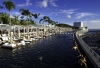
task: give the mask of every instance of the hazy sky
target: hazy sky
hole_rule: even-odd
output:
[[[57,21],[60,23],[64,23],[68,24],[73,25],[73,22],[83,22],[84,26],[87,26],[92,29],[100,29],[100,0],[11,0],[14,1],[15,5],[16,5],[16,9],[11,11],[11,14],[14,15],[20,15],[19,9],[21,8],[28,9],[33,13],[40,13],[40,16],[38,20],[34,19],[35,21],[39,21],[44,15],[49,16],[52,20]],[[2,10],[0,8],[0,11],[3,11],[7,12],[7,10],[6,9],[2,9]],[[5,0],[0,0],[0,5],[2,5],[2,2]]]

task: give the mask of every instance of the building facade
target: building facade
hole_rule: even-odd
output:
[[[83,22],[74,22],[74,25],[72,26],[80,28],[83,27]]]

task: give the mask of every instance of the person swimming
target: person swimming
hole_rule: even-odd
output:
[[[41,57],[37,58],[41,61],[43,58],[44,57]]]

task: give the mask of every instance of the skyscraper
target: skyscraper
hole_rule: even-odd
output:
[[[74,22],[74,26],[73,24],[74,27],[79,27],[79,28],[83,27],[83,22]]]

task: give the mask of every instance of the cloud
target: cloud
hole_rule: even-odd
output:
[[[100,20],[90,20],[86,21],[82,21],[84,22],[95,23],[100,23]]]
[[[91,16],[95,15],[93,13],[83,12],[84,13],[80,13],[76,14],[76,19],[80,19],[84,17]]]
[[[15,17],[13,16],[19,16],[18,20],[19,18],[20,20],[21,14],[20,16],[20,12],[11,12],[10,17],[13,18]]]
[[[64,9],[65,10],[60,10],[59,14],[60,13],[61,13],[65,14],[67,18],[71,18],[71,15],[74,14],[77,9],[70,9],[66,10]]]
[[[15,18],[14,17],[11,13],[10,16],[11,18]]]
[[[44,0],[40,2],[37,2],[37,6],[46,8],[48,5],[48,0]]]
[[[14,17],[13,15],[17,16],[21,14],[18,12],[12,12],[10,15],[11,18],[15,18]]]
[[[49,15],[52,16],[57,16],[58,14],[58,12],[50,12]]]
[[[60,10],[60,13],[71,14],[73,14],[76,9],[71,9],[67,10]]]
[[[12,12],[13,15],[20,15],[20,13],[18,12]]]
[[[71,18],[71,15],[68,15],[65,17],[70,18]]]
[[[89,29],[100,29],[100,20],[87,20],[89,21],[85,20],[87,21],[82,21],[84,24],[84,26],[88,26]]]
[[[20,7],[25,6],[31,6],[33,4],[29,1],[31,0],[26,0],[26,3],[24,4],[16,4]]]
[[[50,0],[50,4],[55,7],[59,7],[58,6],[54,1],[57,1],[55,0]]]
[[[58,6],[54,1],[56,0],[45,0],[35,3],[38,4],[36,5],[42,8],[43,6],[43,8],[47,8],[49,4],[50,4],[55,7],[59,7]]]
[[[43,14],[40,14],[39,18],[40,17],[43,17],[47,15]]]

